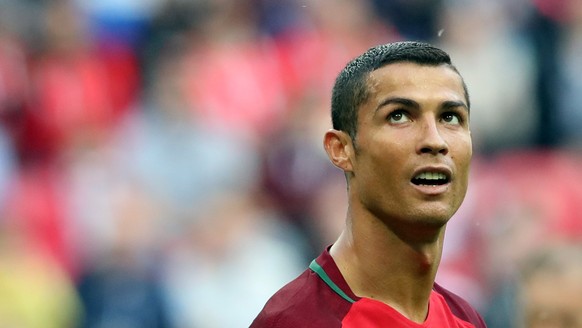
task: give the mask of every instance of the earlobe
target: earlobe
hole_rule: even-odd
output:
[[[353,171],[353,165],[352,161],[353,147],[350,137],[345,132],[332,129],[326,132],[324,138],[324,148],[331,162],[337,167],[345,172],[345,173]]]

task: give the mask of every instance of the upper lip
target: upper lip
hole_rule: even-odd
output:
[[[413,173],[411,180],[413,179],[420,174],[426,172],[436,173],[440,173],[444,174],[447,178],[448,181],[451,181],[453,176],[452,171],[449,167],[442,165],[432,165],[428,166],[424,166],[416,169]]]

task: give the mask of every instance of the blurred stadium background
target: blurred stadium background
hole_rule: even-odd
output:
[[[322,148],[322,134],[330,127],[329,102],[333,79],[346,62],[372,45],[397,40],[426,40],[447,50],[466,79],[472,99],[472,129],[475,151],[470,188],[465,202],[450,224],[438,281],[469,299],[484,315],[490,327],[546,327],[543,322],[560,321],[564,327],[582,327],[582,182],[582,1],[578,0],[111,0],[0,0],[0,327],[32,328],[101,327],[247,327],[272,293],[303,270],[314,256],[334,239],[344,220],[345,190],[343,175],[329,164]]]

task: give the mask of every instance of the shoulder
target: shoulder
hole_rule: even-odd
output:
[[[486,328],[486,324],[480,314],[465,300],[461,297],[439,285],[436,282],[433,289],[438,293],[444,298],[452,313],[457,317],[463,320],[467,321],[471,323],[477,328]]]
[[[308,269],[295,279],[286,285],[273,295],[267,302],[262,310],[251,324],[250,328],[261,328],[265,327],[276,328],[301,327],[341,327],[341,320],[351,305],[351,304],[338,297],[331,292],[312,271]]]
[[[262,310],[250,326],[253,327],[289,327],[286,323],[295,318],[298,311],[304,302],[305,287],[309,284],[309,273],[307,269],[302,274],[275,293],[267,302]]]

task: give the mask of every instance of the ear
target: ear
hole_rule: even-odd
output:
[[[325,150],[331,162],[337,167],[347,173],[353,171],[353,160],[354,150],[352,141],[348,134],[342,131],[331,129],[325,133],[323,142]]]

